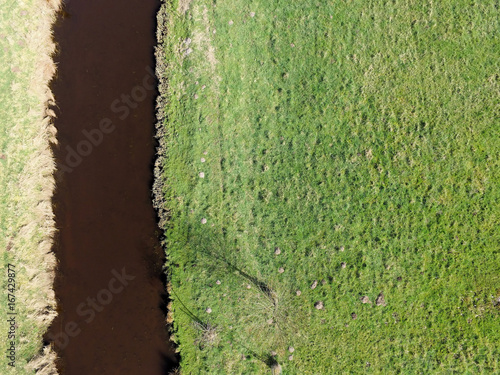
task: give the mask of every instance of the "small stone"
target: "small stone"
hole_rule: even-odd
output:
[[[272,318],[270,319],[268,319],[267,322],[269,325],[273,324],[273,322],[274,322]]]
[[[206,85],[202,85],[201,89],[204,90],[206,87]]]
[[[198,99],[198,95],[196,94],[194,94],[194,99]]]
[[[344,270],[346,268],[346,264],[347,263],[343,262],[342,261],[341,266]]]
[[[284,273],[284,268],[282,267],[281,266],[278,270],[279,273]]]
[[[344,246],[341,246],[340,249],[341,253],[342,252],[345,250]]]
[[[323,309],[324,307],[324,305],[322,301],[317,301],[314,305],[315,308],[319,310]]]
[[[287,358],[291,361],[293,360],[293,355],[291,355]]]
[[[255,17],[255,12],[250,12],[250,15],[252,18]]]
[[[246,287],[248,288],[246,289],[251,289],[251,285],[249,284],[248,283]]]
[[[221,283],[220,279],[219,281],[218,279],[216,282],[217,285],[220,285]]]
[[[229,25],[233,25],[234,23],[231,19],[228,23]]]
[[[202,164],[203,163],[207,160],[206,159],[202,157],[200,160]]]
[[[213,310],[209,307],[207,308],[206,308],[205,312],[206,310],[206,313],[210,314],[212,311]]]
[[[204,172],[200,172],[199,175],[200,178],[204,178],[205,177],[205,173]]]
[[[202,218],[201,221],[202,224],[206,224],[207,223],[207,219],[206,218]]]
[[[273,350],[273,351],[270,352],[271,356],[277,356],[277,352]]]
[[[300,296],[301,295],[301,291],[299,290],[297,290],[296,293],[297,296]]]
[[[295,351],[294,347],[290,346],[288,349],[289,352],[292,353]]]
[[[376,305],[379,306],[386,306],[386,302],[383,294],[382,291],[378,296],[376,300]]]
[[[311,289],[315,289],[317,287],[318,283],[317,279],[316,281],[315,279],[314,281],[310,287]]]
[[[281,254],[281,251],[279,247],[276,247],[275,250],[274,254],[277,255]]]
[[[295,46],[295,45],[296,44],[292,43],[290,44],[293,49]]]
[[[206,151],[204,151],[203,154],[206,155],[209,153]]]
[[[371,303],[368,296],[364,296],[361,298],[361,302],[364,304],[369,303]]]

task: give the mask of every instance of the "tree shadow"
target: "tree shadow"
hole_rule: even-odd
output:
[[[230,246],[225,244],[225,237],[224,233],[219,234],[215,233],[211,236],[206,233],[194,233],[191,238],[191,242],[194,242],[195,253],[196,255],[201,254],[209,262],[204,262],[208,269],[222,268],[224,271],[228,271],[239,275],[252,284],[275,304],[276,300],[276,294],[269,284],[252,275],[245,270],[227,255],[226,249],[230,248]]]

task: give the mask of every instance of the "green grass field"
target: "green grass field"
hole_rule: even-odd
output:
[[[48,142],[52,132],[46,106],[51,96],[47,84],[55,69],[50,56],[54,48],[50,33],[57,1],[33,0],[0,0],[0,187],[0,249],[1,253],[0,300],[0,373],[5,375],[12,374],[52,374],[54,355],[48,349],[42,354],[42,336],[55,314],[55,301],[52,289],[52,280],[54,260],[50,253],[53,228],[51,198],[53,187],[53,163]],[[15,272],[15,288],[9,281],[8,264],[13,264]],[[10,357],[11,341],[14,341],[16,358],[14,367],[10,366]],[[9,320],[15,312],[15,332],[11,332]],[[15,295],[15,302],[9,306],[8,294]],[[9,338],[7,333],[15,333],[15,338]]]
[[[285,374],[500,374],[500,254],[499,233],[500,27],[498,4],[494,1],[286,1],[280,0],[228,1],[173,1],[166,4],[165,62],[163,97],[167,101],[164,125],[164,206],[170,214],[165,226],[172,288],[174,331],[182,358],[183,374],[246,374],[271,373],[270,366],[277,361]],[[319,301],[325,308],[314,308]]]

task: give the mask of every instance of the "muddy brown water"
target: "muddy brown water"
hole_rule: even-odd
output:
[[[161,278],[164,254],[160,244],[155,212],[151,202],[152,166],[155,150],[154,134],[156,85],[154,74],[155,16],[160,4],[158,0],[71,0],[66,3],[54,30],[59,53],[55,56],[59,71],[51,86],[57,102],[55,109],[59,144],[55,150],[58,167],[56,192],[53,201],[59,231],[54,248],[58,261],[55,289],[59,314],[45,337],[47,344],[53,346],[59,354],[58,368],[62,374],[72,375],[111,374],[149,375],[166,374],[175,367],[178,360],[168,340],[163,307],[165,303],[164,283]]]

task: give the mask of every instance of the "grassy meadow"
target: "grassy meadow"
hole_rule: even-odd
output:
[[[268,373],[279,364],[284,374],[500,374],[500,279],[499,214],[500,16],[496,1],[452,1],[370,0],[302,1],[266,0],[240,1],[175,0],[165,3],[159,26],[166,28],[159,60],[164,117],[160,131],[164,156],[162,170],[166,234],[174,339],[179,346],[183,374],[249,374]]]
[[[53,163],[48,141],[54,136],[50,123],[50,115],[46,110],[46,103],[52,98],[47,85],[55,70],[51,57],[54,48],[51,38],[51,28],[58,1],[26,0],[0,0],[0,187],[0,248],[1,254],[0,353],[0,374],[54,374],[53,361],[54,355],[48,349],[42,350],[42,336],[53,318],[55,311],[55,303],[52,287],[52,269],[55,261],[50,253],[53,228],[51,201],[53,186]],[[8,313],[16,311],[16,335],[15,339],[16,355],[15,368],[8,365],[7,353],[10,347]],[[8,304],[8,264],[13,264],[16,270],[15,285],[15,310],[10,310]]]

